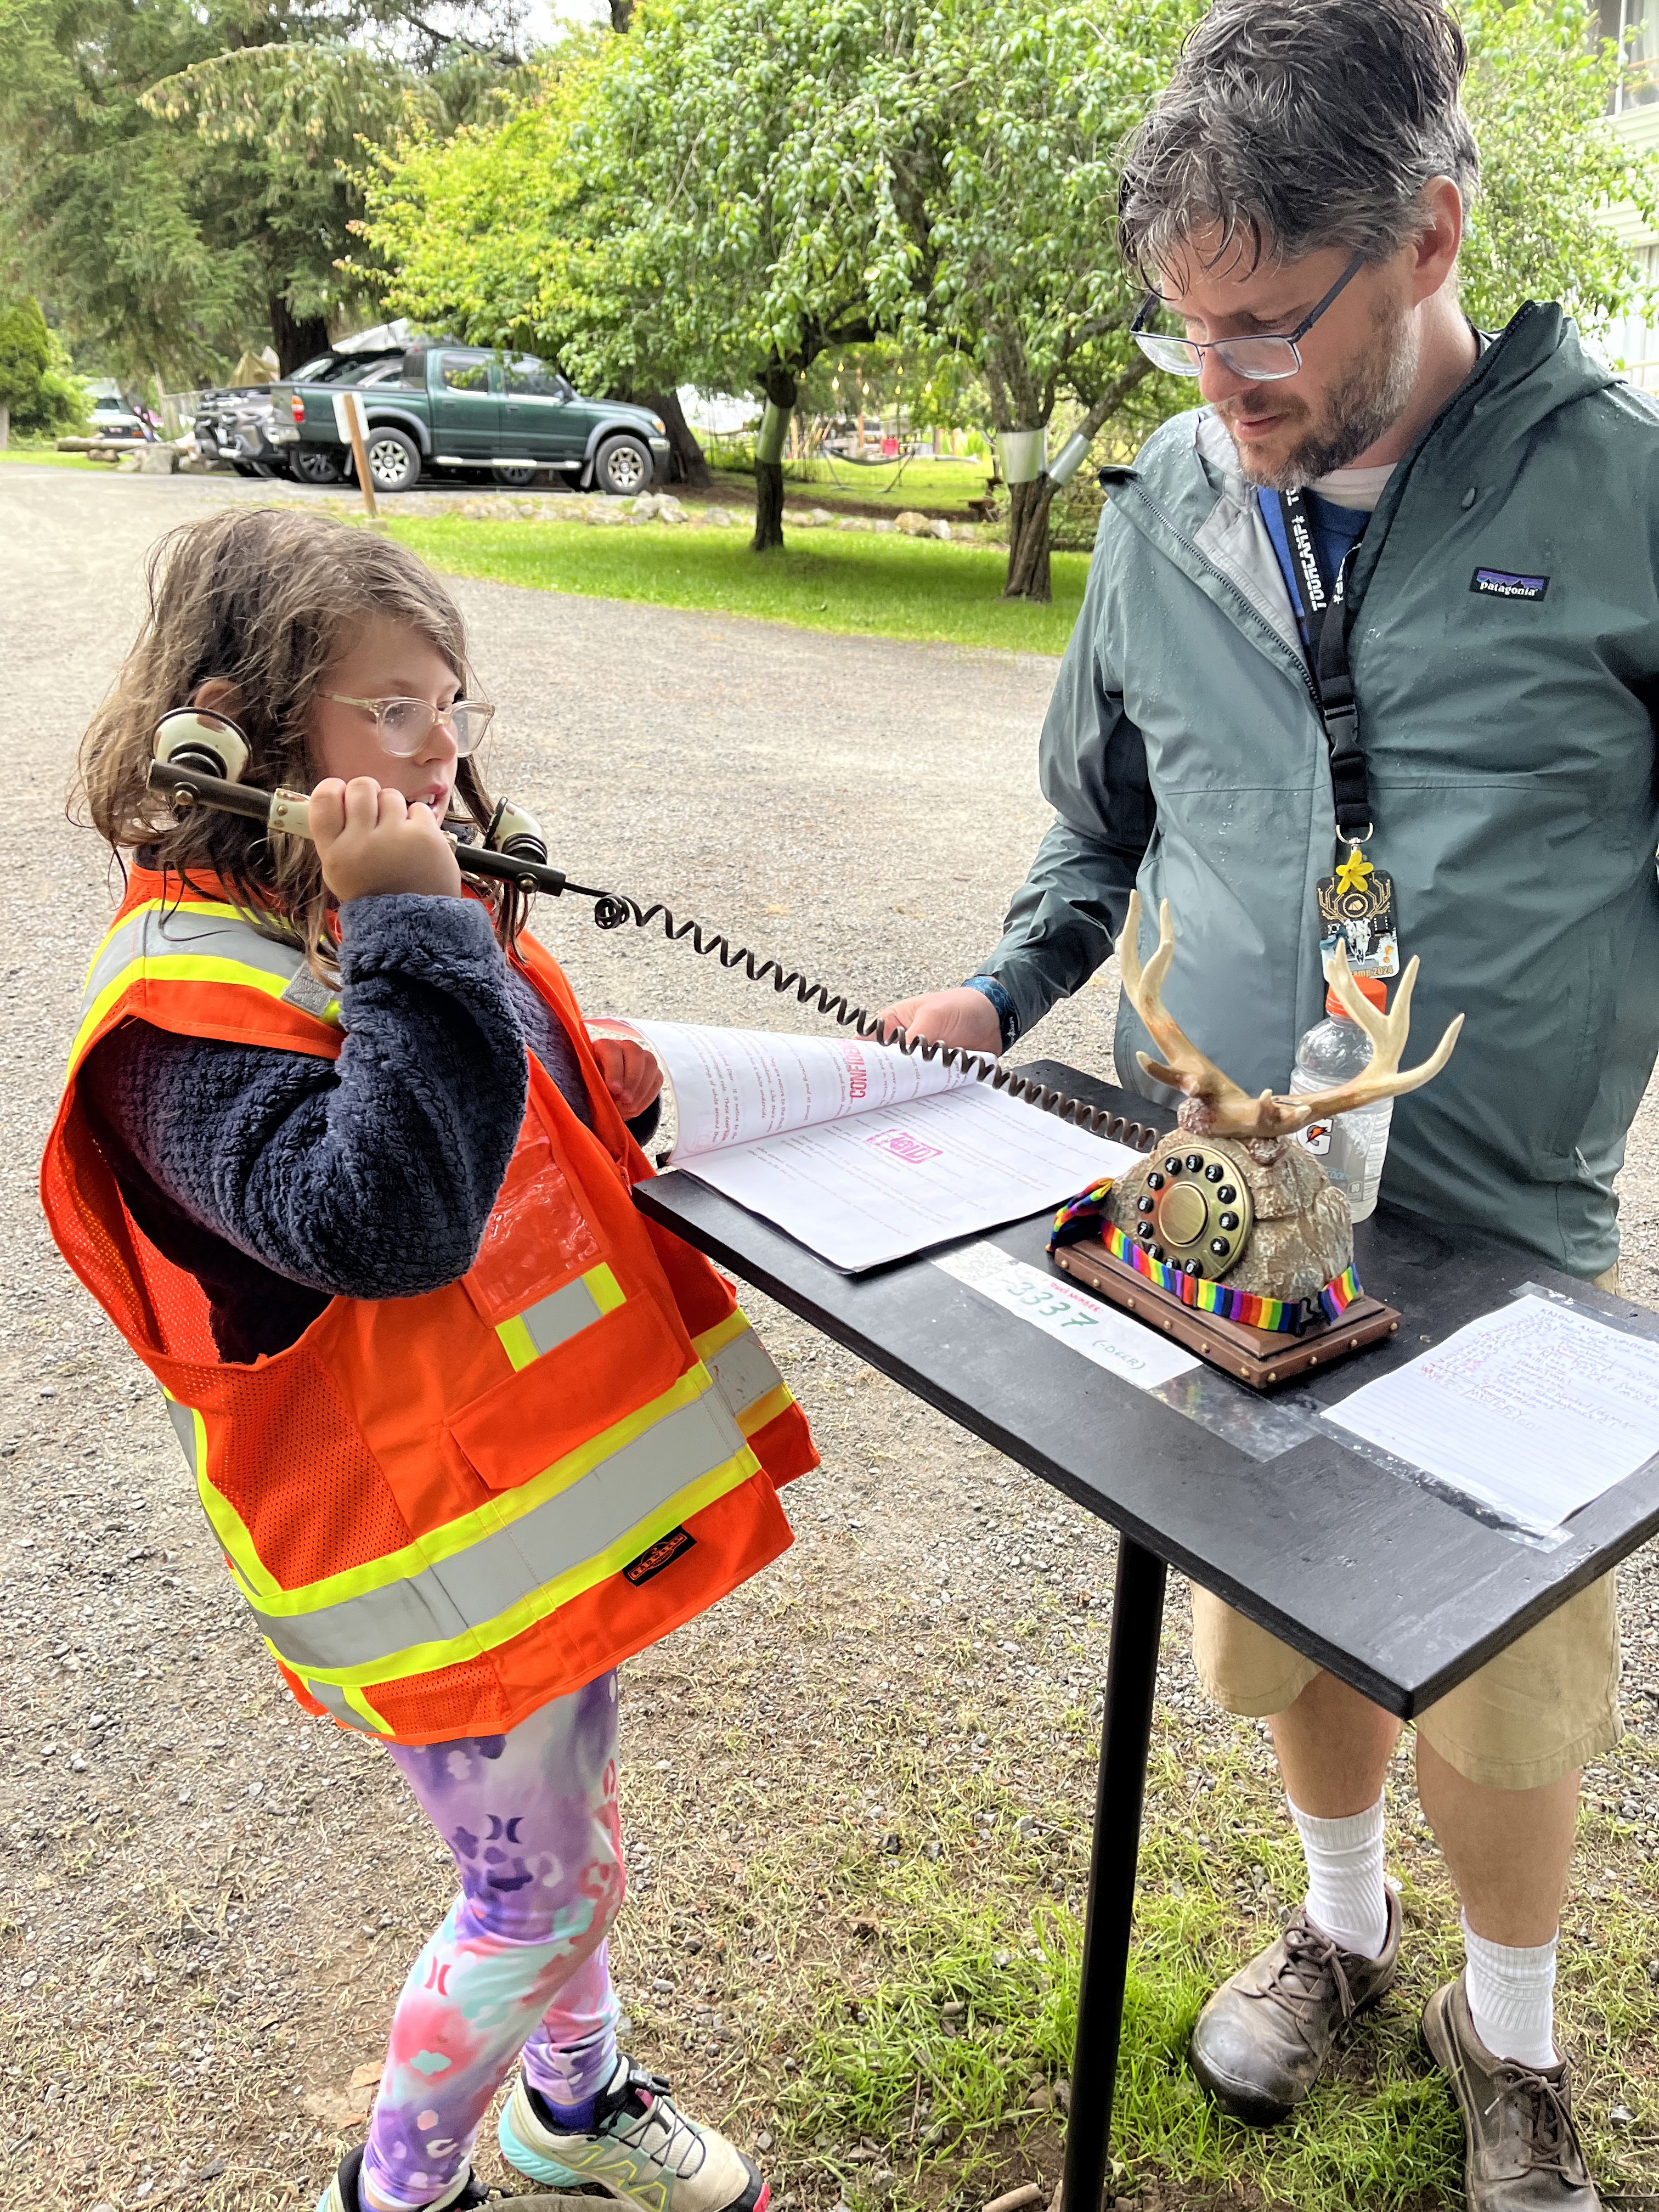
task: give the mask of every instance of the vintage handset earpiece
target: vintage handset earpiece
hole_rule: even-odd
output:
[[[820,1012],[866,1040],[879,1040],[910,1056],[935,1060],[1078,1126],[1146,1150],[1157,1139],[1154,1129],[1085,1103],[1010,1069],[993,1057],[896,1030],[884,1039],[882,1020],[825,986],[755,953],[695,921],[680,921],[660,901],[645,906],[628,896],[576,884],[550,863],[539,825],[527,811],[505,800],[498,803],[481,838],[471,825],[444,824],[457,844],[463,873],[511,883],[556,897],[568,893],[593,900],[595,923],[607,931],[630,922],[642,929],[659,918],[668,942],[690,939],[694,950]],[[283,789],[270,793],[240,782],[250,756],[246,738],[228,717],[188,707],[167,714],[157,726],[148,778],[149,789],[167,795],[181,813],[197,804],[253,821],[268,830],[309,838],[308,793]]]
[[[246,739],[234,720],[211,710],[192,707],[173,711],[164,717],[155,732],[153,751],[156,760],[236,783],[246,769],[251,753]]]

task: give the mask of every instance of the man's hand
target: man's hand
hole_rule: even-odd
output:
[[[911,1035],[994,1057],[1001,1053],[1000,1025],[995,1007],[982,993],[964,987],[929,993],[898,1002],[881,1011],[884,1039],[900,1025]]]
[[[319,851],[325,883],[341,905],[362,896],[402,893],[459,897],[463,889],[454,848],[425,805],[408,803],[400,793],[365,776],[343,782],[338,778],[324,779],[311,793],[309,825]]]
[[[638,1042],[600,1036],[589,1040],[611,1097],[624,1121],[636,1120],[659,1096],[664,1081],[662,1068],[653,1054]]]

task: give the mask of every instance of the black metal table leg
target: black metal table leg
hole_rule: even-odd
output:
[[[1166,1577],[1164,1563],[1124,1536],[1120,1542],[1104,1703],[1104,1712],[1064,2171],[1063,2212],[1100,2212],[1109,2175],[1109,2142]]]

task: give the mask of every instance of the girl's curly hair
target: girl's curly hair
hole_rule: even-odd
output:
[[[144,863],[189,883],[193,874],[212,877],[264,931],[296,942],[322,975],[335,969],[326,925],[333,904],[311,842],[279,834],[268,838],[253,823],[200,806],[176,817],[167,799],[146,788],[155,727],[212,677],[233,684],[241,702],[234,716],[251,749],[242,781],[258,789],[310,788],[316,772],[307,753],[307,720],[325,673],[377,617],[412,627],[447,661],[463,690],[471,688],[463,617],[447,592],[418,558],[378,535],[304,511],[240,508],[173,529],[154,550],[148,566],[149,611],[139,635],[81,743],[77,797],[116,855],[142,848]],[[450,814],[486,828],[495,806],[471,756],[459,760]],[[480,881],[473,886],[491,908],[498,939],[509,946],[523,926],[526,896],[515,887]]]

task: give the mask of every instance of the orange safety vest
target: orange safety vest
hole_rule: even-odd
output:
[[[502,1732],[546,1700],[575,1689],[708,1607],[782,1551],[791,1536],[775,1489],[817,1463],[805,1419],[719,1273],[633,1207],[629,1186],[653,1171],[610,1101],[571,990],[556,963],[526,935],[515,958],[569,1036],[588,1090],[596,1127],[586,1128],[532,1054],[526,1119],[471,1270],[457,1282],[419,1297],[368,1301],[336,1297],[292,1346],[248,1366],[219,1358],[198,1280],[162,1257],[134,1223],[76,1099],[76,1073],[98,1040],[130,1018],[183,1034],[336,1058],[343,1042],[337,1005],[293,947],[273,941],[222,896],[135,870],[119,913],[91,963],[65,1088],[43,1164],[42,1202],[63,1255],[162,1387],[209,1520],[268,1647],[301,1705],[349,1726],[412,1745]]]

